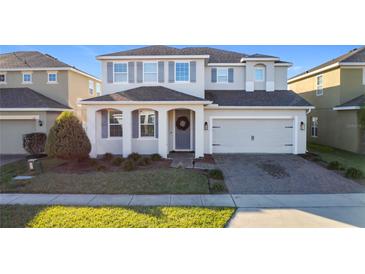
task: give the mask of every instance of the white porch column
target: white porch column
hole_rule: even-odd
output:
[[[89,155],[91,158],[95,158],[97,157],[97,153],[96,134],[96,110],[92,107],[88,107],[87,110],[87,127],[86,132],[87,130],[87,135],[91,144],[91,150],[89,154]]]
[[[132,153],[132,110],[129,108],[123,108],[123,126],[122,124],[123,132],[123,142],[122,140],[123,148],[123,157],[127,157],[128,155]]]
[[[203,106],[202,106],[195,108],[195,158],[204,157],[204,111]]]
[[[160,155],[164,158],[167,158],[168,150],[168,119],[167,110],[163,109],[158,111],[158,151]]]

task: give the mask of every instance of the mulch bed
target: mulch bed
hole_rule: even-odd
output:
[[[204,157],[203,158],[195,159],[195,162],[199,162],[211,164],[216,164],[216,163],[212,155],[210,154],[204,154]]]

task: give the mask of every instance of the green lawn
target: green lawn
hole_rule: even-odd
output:
[[[320,145],[316,144],[309,144],[308,147],[309,151],[313,153],[318,154],[323,161],[327,163],[334,161],[338,161],[339,162],[346,168],[352,167],[360,169],[363,173],[364,175],[365,173],[365,155],[353,153],[351,152],[345,151],[327,146]]]
[[[174,207],[92,207],[51,206],[18,206],[0,206],[0,227],[20,227],[43,228],[220,228],[224,227],[235,211],[231,208]]]

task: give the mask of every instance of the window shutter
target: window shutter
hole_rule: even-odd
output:
[[[233,68],[228,68],[228,81],[229,83],[233,83],[234,81],[234,72]]]
[[[139,115],[138,110],[134,110],[132,113],[132,138],[138,138],[139,136]]]
[[[113,83],[113,62],[107,62],[107,82],[109,83]]]
[[[159,127],[158,118],[158,111],[155,111],[155,130],[156,134],[155,135],[157,139],[159,135],[158,125]]]
[[[159,83],[163,83],[164,81],[164,62],[162,61],[160,62],[158,62],[158,81]]]
[[[211,71],[211,81],[212,83],[216,83],[217,81],[217,70],[216,68],[212,68]]]
[[[108,138],[108,111],[106,110],[102,110],[101,113],[101,137],[104,138]]]
[[[196,61],[191,61],[190,64],[190,82],[196,82]]]
[[[130,83],[134,83],[135,79],[134,81],[134,62],[128,62],[128,82]]]
[[[168,74],[169,80],[168,78],[169,83],[173,83],[175,80],[174,74],[175,66],[175,62],[171,61],[169,61],[168,64]]]
[[[143,81],[143,63],[141,62],[137,62],[137,83],[142,83]]]

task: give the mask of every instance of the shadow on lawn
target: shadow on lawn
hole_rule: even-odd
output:
[[[5,206],[0,206],[0,227],[3,228],[22,228],[27,227],[27,224],[32,220],[42,211],[47,207],[43,206],[32,206],[9,205]]]

